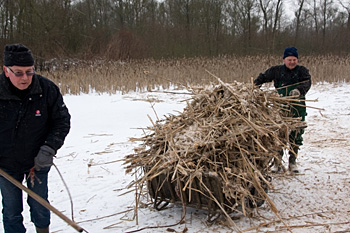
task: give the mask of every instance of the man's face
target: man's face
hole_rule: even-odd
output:
[[[298,58],[297,58],[293,56],[288,56],[290,57],[287,57],[283,59],[284,63],[288,69],[292,70],[293,69],[297,66],[298,62]]]
[[[9,67],[3,66],[3,69],[5,73],[6,77],[8,77],[13,85],[20,90],[24,90],[27,89],[32,82],[32,80],[34,73],[34,67],[32,66],[27,67],[17,66],[13,66]]]

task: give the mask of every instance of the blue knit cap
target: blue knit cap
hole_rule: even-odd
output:
[[[297,48],[293,47],[287,47],[287,49],[286,47],[283,55],[283,59],[290,56],[294,56],[294,57],[298,58],[298,53]]]

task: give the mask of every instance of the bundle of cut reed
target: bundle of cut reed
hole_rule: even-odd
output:
[[[133,173],[142,170],[142,175],[132,183],[140,188],[145,181],[155,204],[161,201],[178,203],[203,209],[207,209],[211,212],[220,211],[227,216],[232,212],[240,210],[247,216],[252,208],[260,205],[267,200],[274,212],[276,210],[271,200],[267,196],[266,191],[270,185],[268,171],[269,164],[273,158],[278,157],[279,151],[283,148],[287,148],[288,136],[291,130],[304,126],[300,119],[290,117],[286,108],[293,99],[279,96],[275,91],[262,90],[252,85],[237,82],[230,84],[225,83],[220,80],[220,84],[215,86],[193,88],[193,98],[188,103],[186,108],[178,115],[170,115],[148,127],[149,132],[144,137],[131,139],[133,141],[140,141],[142,146],[135,148],[135,153],[125,156],[126,172]]]

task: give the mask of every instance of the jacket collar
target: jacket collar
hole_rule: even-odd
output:
[[[299,69],[300,65],[295,65],[297,66],[293,69],[292,70],[288,68],[287,67],[284,63],[283,66],[284,70],[291,72],[296,71]]]

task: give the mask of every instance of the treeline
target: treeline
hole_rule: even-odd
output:
[[[1,50],[6,43],[20,42],[30,47],[39,59],[60,58],[72,57],[82,59],[104,58],[114,60],[153,58],[195,57],[199,56],[210,57],[222,55],[234,55],[281,54],[284,48],[292,45],[298,47],[303,54],[311,55],[316,54],[330,54],[347,55],[350,51],[350,3],[340,0],[297,0],[293,1],[285,0],[166,0],[162,1],[148,0],[0,0],[0,42]]]

